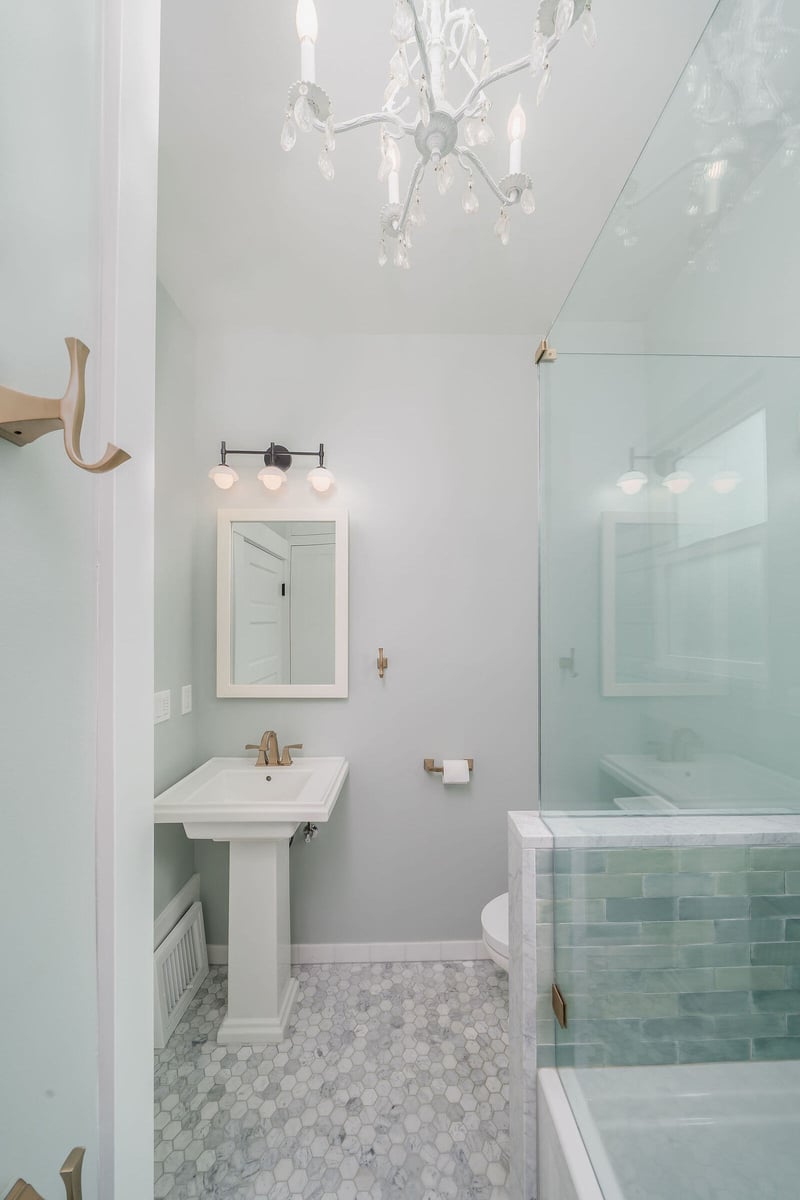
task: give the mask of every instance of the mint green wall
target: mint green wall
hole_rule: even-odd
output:
[[[159,284],[157,305],[155,573],[155,690],[172,690],[171,720],[155,725],[155,793],[159,793],[198,765],[196,706],[191,714],[181,715],[180,692],[182,684],[193,683],[192,647],[194,494],[196,483],[192,450],[194,422],[195,366],[195,334],[164,288]],[[155,825],[155,883],[154,908],[157,915],[194,872],[194,848],[179,825]]]
[[[98,1057],[95,856],[97,620],[97,509],[113,485],[75,468],[65,457],[63,438],[54,432],[21,449],[0,439],[0,544],[2,551],[0,618],[3,637],[0,697],[0,936],[5,960],[0,1037],[0,1196],[22,1175],[45,1195],[56,1195],[58,1166],[73,1145],[85,1146],[84,1196],[97,1200],[98,1126]],[[70,373],[63,337],[77,335],[93,350],[87,369],[87,416],[82,444],[88,459],[98,452],[96,388],[99,334],[97,304],[98,256],[95,231],[98,227],[99,64],[97,54],[100,7],[96,0],[43,0],[37,4],[4,5],[0,43],[0,144],[3,148],[0,241],[0,382],[31,394],[61,396]]]

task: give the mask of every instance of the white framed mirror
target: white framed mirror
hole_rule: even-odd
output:
[[[217,593],[217,696],[223,698],[342,698],[348,695],[348,519],[344,510],[272,509],[221,509],[218,514]]]

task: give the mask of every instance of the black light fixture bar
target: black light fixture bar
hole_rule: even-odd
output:
[[[317,458],[319,467],[324,467],[324,444],[320,443],[318,451],[293,451],[279,444],[271,442],[267,450],[229,449],[223,440],[220,444],[220,459],[221,465],[226,465],[226,460],[229,455],[250,455],[263,457],[265,465],[274,465],[286,470],[291,464],[293,457],[312,457]]]

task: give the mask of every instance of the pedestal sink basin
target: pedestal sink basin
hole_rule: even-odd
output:
[[[288,767],[255,767],[253,758],[213,758],[155,799],[156,823],[182,823],[188,837],[230,842],[228,1009],[217,1036],[218,1043],[265,1043],[283,1041],[298,987],[290,972],[289,840],[302,823],[322,824],[329,819],[350,768],[346,760],[339,757],[305,758]]]

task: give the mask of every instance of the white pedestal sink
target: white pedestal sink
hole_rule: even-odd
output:
[[[269,1043],[284,1040],[298,986],[290,972],[289,840],[302,823],[320,824],[328,821],[350,767],[344,758],[332,757],[299,759],[291,767],[255,767],[253,758],[213,758],[155,799],[156,823],[182,823],[188,837],[230,842],[228,1008],[216,1039],[221,1043]]]

